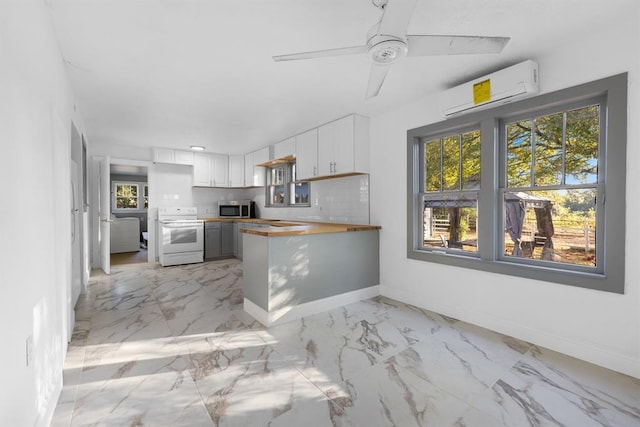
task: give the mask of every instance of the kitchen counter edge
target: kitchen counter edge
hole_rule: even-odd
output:
[[[243,233],[269,237],[318,234],[338,233],[377,230],[381,229],[381,226],[373,225],[351,224],[334,223],[291,220],[278,220],[259,218],[199,218],[206,222],[232,222],[256,224],[263,225],[263,227],[255,228],[242,228],[239,230]]]

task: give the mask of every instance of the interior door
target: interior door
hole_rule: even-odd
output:
[[[100,245],[100,253],[101,267],[105,274],[110,274],[110,234],[111,212],[111,196],[110,173],[110,160],[109,156],[104,156],[99,163],[99,198],[100,202],[99,205],[100,233],[99,237]]]
[[[81,224],[80,201],[79,203],[80,196],[78,180],[78,164],[74,161],[70,159],[71,193],[70,213],[71,221],[71,307],[75,307],[77,301],[81,292],[82,284],[82,257],[81,242],[80,238],[81,234],[80,230]]]

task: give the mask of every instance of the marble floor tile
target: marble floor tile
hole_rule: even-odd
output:
[[[160,338],[171,336],[171,332],[164,316],[158,304],[154,304],[144,308],[123,310],[107,311],[97,311],[91,319],[90,328],[87,335],[87,344],[94,344],[107,342],[112,343],[143,340],[147,339]]]
[[[53,426],[257,426],[286,427],[391,426],[500,427],[541,426],[587,426],[640,427],[640,381],[536,346],[419,308],[379,296],[267,329],[242,310],[242,262],[234,259],[181,266],[125,265],[114,268],[111,275],[93,274],[76,307],[76,322],[65,362],[64,385],[52,422]]]
[[[549,350],[534,347],[495,383],[492,389],[475,401],[472,405],[495,418],[501,420],[504,426],[518,425],[553,426],[559,425],[635,427],[640,426],[640,380],[607,370]]]
[[[170,318],[168,315],[166,322],[172,334],[177,337],[194,335],[213,334],[226,331],[246,328],[241,319],[237,317],[236,312],[225,309],[219,309],[200,312],[196,311],[191,312],[187,311],[180,311],[179,314],[172,313]]]
[[[410,348],[369,369],[364,371],[340,385],[331,389],[328,396],[342,406],[344,414],[357,426],[451,426],[470,408],[468,404],[435,385],[422,369],[424,364],[417,352]]]
[[[259,332],[266,343],[274,347],[279,353],[293,356],[304,361],[301,371],[309,380],[325,391],[356,374],[361,370],[379,363],[408,347],[409,343],[404,335],[389,323],[383,320],[367,320],[350,310],[353,307],[344,307],[297,320]]]

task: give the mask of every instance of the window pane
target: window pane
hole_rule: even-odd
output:
[[[566,135],[566,160],[565,158],[566,180],[566,184],[592,184],[597,182],[598,165],[599,127],[599,105],[595,105],[567,112]]]
[[[285,183],[286,175],[286,171],[285,166],[279,166],[271,169],[271,184],[274,185],[281,185]]]
[[[458,135],[455,136],[443,138],[443,190],[460,190],[460,140]]]
[[[458,249],[468,252],[477,252],[477,194],[458,193],[449,195],[424,195],[423,200],[423,218],[424,230],[423,243],[424,247]]]
[[[441,152],[440,139],[425,142],[425,191],[440,191],[441,189],[440,183],[441,179]]]
[[[461,147],[462,155],[462,172],[463,178],[462,189],[476,189],[480,187],[480,132],[478,129],[477,131],[469,132],[462,135],[462,143]]]
[[[309,205],[309,182],[301,182],[299,183],[291,183],[291,193],[293,196],[292,204],[300,204]]]
[[[531,141],[531,133],[532,123],[528,120],[508,124],[506,128],[507,138],[507,187],[529,187],[531,184],[531,156],[532,152]]]
[[[592,266],[596,266],[596,239],[595,230],[596,222],[595,187],[590,189],[516,192],[505,193],[504,207],[505,211],[505,237],[504,252],[506,256],[539,259],[563,263]]]
[[[116,208],[119,209],[137,209],[137,198],[135,197],[117,197],[116,200]]]
[[[284,204],[285,200],[285,186],[283,185],[279,185],[275,186],[270,186],[270,196],[271,204]]]
[[[534,185],[539,186],[558,185],[562,183],[562,173],[563,151],[562,143],[563,139],[563,112],[536,118],[534,123],[535,129],[535,154]]]

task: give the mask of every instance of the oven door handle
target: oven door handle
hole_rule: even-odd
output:
[[[204,224],[201,222],[193,221],[195,222],[189,222],[169,223],[162,223],[162,227],[169,228],[181,228],[198,226],[202,226]]]

